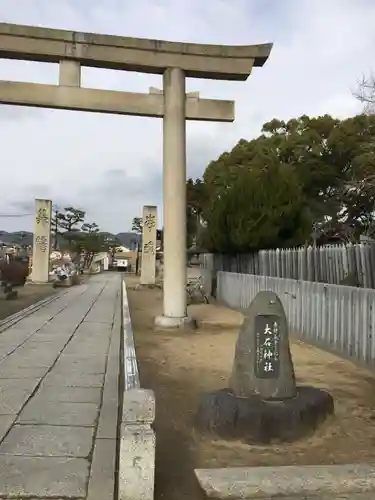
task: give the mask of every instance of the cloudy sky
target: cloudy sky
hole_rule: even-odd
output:
[[[273,42],[274,48],[269,60],[263,68],[255,68],[247,82],[219,82],[188,79],[187,84],[188,91],[198,90],[203,97],[236,100],[236,120],[234,124],[197,123],[189,122],[187,128],[188,175],[196,177],[202,174],[208,162],[232,147],[241,138],[249,139],[258,135],[262,124],[275,117],[285,119],[302,114],[317,115],[328,113],[340,117],[351,116],[362,109],[351,93],[361,75],[375,69],[375,0],[369,0],[55,0],[0,0],[0,22],[6,22],[137,37],[220,44],[247,44]],[[34,197],[49,198],[58,206],[74,205],[86,210],[88,219],[96,222],[104,229],[115,233],[129,230],[132,217],[140,215],[143,204],[158,204],[161,218],[162,184],[162,120],[155,119],[0,106],[0,152],[1,156],[0,199],[0,230],[32,230],[32,217],[4,218],[4,214],[26,214],[32,212]],[[161,76],[148,75],[83,68],[82,73],[82,86],[147,93],[149,86],[161,87]],[[0,60],[0,79],[56,84],[58,77],[58,65]]]

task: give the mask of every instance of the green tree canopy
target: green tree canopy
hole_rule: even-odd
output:
[[[63,238],[63,246],[71,247],[76,238],[76,235],[81,231],[81,227],[84,222],[85,215],[85,211],[70,206],[61,211],[56,211],[51,223],[54,229],[56,242],[57,244],[57,237],[60,236]]]
[[[334,236],[343,239],[354,239],[367,228],[373,227],[375,197],[375,116],[361,115],[341,121],[327,115],[314,118],[303,116],[286,122],[275,119],[264,124],[260,137],[249,141],[241,139],[230,152],[225,152],[207,166],[203,176],[203,183],[188,181],[188,204],[202,216],[206,224],[204,243],[212,249],[243,252],[258,248],[281,247],[288,245],[302,243],[309,238],[314,228],[318,230],[322,242]]]
[[[143,221],[142,217],[134,217],[132,220],[132,229],[131,227],[132,232],[134,232],[138,234],[142,234],[143,226]]]
[[[206,202],[206,197],[207,193],[206,186],[202,179],[198,179],[194,180],[189,178],[186,185],[187,193],[186,191],[187,201],[187,245],[189,249],[193,242],[198,243],[201,231],[201,220],[203,208]]]
[[[209,250],[223,252],[247,252],[263,248],[279,246],[282,241],[286,246],[302,244],[308,235],[311,227],[310,213],[304,197],[302,189],[294,172],[286,165],[281,167],[274,165],[261,170],[242,170],[230,187],[222,192],[213,202],[206,214],[208,224],[203,243]]]

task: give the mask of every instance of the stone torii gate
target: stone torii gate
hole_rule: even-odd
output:
[[[234,122],[234,101],[200,99],[199,93],[185,94],[185,77],[225,80],[246,81],[254,66],[263,66],[271,52],[272,44],[241,46],[229,46],[182,43],[85,33],[12,24],[0,23],[0,58],[35,61],[59,64],[59,83],[55,85],[0,81],[0,104],[17,105],[163,118],[163,184],[164,228],[164,303],[163,316],[155,319],[158,326],[173,327],[184,325],[187,321],[186,282],[186,141],[185,120]],[[81,88],[81,66],[159,74],[163,74],[163,91],[151,89],[149,94]]]

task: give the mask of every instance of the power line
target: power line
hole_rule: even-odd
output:
[[[29,213],[27,214],[0,214],[0,218],[18,218],[32,216],[36,214],[32,213]]]

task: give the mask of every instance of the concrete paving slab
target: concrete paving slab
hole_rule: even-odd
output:
[[[48,325],[48,330],[53,331],[62,332],[66,331],[71,330],[75,331],[84,319],[86,312],[91,305],[80,303],[76,305],[71,305],[63,311],[56,316]]]
[[[86,485],[89,475],[89,470],[90,464],[88,460],[80,458],[49,457],[0,456],[0,497],[11,498],[51,498],[59,497],[67,499],[72,498],[86,498]]]
[[[74,341],[78,341],[83,340],[90,341],[104,339],[102,340],[108,339],[111,333],[110,325],[104,324],[106,325],[101,325],[96,323],[92,323],[93,327],[89,329],[83,329],[84,325],[92,325],[89,324],[81,323],[80,327],[76,330],[76,334],[74,340]]]
[[[14,348],[3,348],[5,349],[0,349],[0,360],[3,359],[4,359],[12,352]]]
[[[27,342],[13,352],[5,361],[9,364],[27,367],[32,366],[46,366],[50,367],[58,357],[62,348],[53,344],[40,344]]]
[[[66,323],[57,322],[51,321],[40,329],[36,331],[33,335],[38,335],[41,337],[46,336],[50,336],[52,337],[62,335],[60,336],[66,335],[64,336],[72,335],[75,330],[73,325]]]
[[[0,364],[0,380],[5,379],[26,379],[30,378],[37,379],[41,379],[45,375],[49,368],[50,367],[20,367],[14,364],[10,365],[4,365]]]
[[[16,389],[12,388],[8,388],[0,391],[0,415],[17,415],[30,398],[32,391],[28,390]]]
[[[67,345],[66,352],[64,349],[64,354],[79,352],[86,353],[84,352],[89,352],[93,354],[106,352],[109,346],[109,335],[105,334],[98,336],[95,335],[87,336],[80,335],[82,336],[75,335],[71,342]]]
[[[106,317],[102,314],[98,313],[100,314],[90,316],[89,319],[84,321],[84,323],[89,324],[95,325],[95,328],[98,328],[99,324],[101,326],[111,326],[113,322],[113,318],[108,316]]]
[[[61,364],[55,368],[57,370],[53,370],[53,374],[62,376],[69,375],[70,378],[74,375],[78,377],[82,375],[82,376],[99,375],[103,378],[105,373],[105,366],[99,364],[91,363],[82,364],[76,363],[69,364]]]
[[[0,381],[0,399],[1,397],[1,392],[4,390],[14,389],[16,391],[21,390],[30,391],[31,394],[39,383],[38,379],[28,378],[22,379],[5,379]]]
[[[0,415],[0,442],[1,442],[12,426],[16,418],[16,415]]]
[[[83,353],[83,355],[80,359],[77,355],[74,361],[72,357],[71,359],[72,363],[73,362],[81,360],[83,364],[86,361],[94,360],[103,356],[104,353],[104,363],[107,358],[108,347],[108,343],[105,344],[101,343],[92,348],[92,352],[90,349],[91,346],[86,344],[81,343],[79,344],[75,344],[74,346],[77,351]],[[74,356],[74,352],[67,352],[66,354],[70,356]],[[91,352],[91,356],[88,355],[89,352]],[[64,360],[62,358],[61,362]]]
[[[40,323],[45,324],[52,320],[54,316],[59,312],[57,311],[52,311],[51,308],[45,309],[47,308],[41,308],[41,309],[34,312],[34,314],[30,315],[25,318],[25,323],[27,318],[29,318],[29,323],[32,324],[38,324]],[[49,311],[46,313],[42,311],[44,311]]]
[[[42,335],[46,334],[50,335],[55,334],[68,334],[72,335],[77,327],[79,326],[80,322],[79,320],[75,322],[62,321],[59,318],[59,321],[52,321],[45,325],[36,332],[34,333],[39,333]]]
[[[25,355],[45,356],[46,355],[57,355],[62,350],[54,344],[48,343],[38,343],[32,342],[30,337],[23,345],[18,348],[12,356],[17,357]]]
[[[93,353],[89,351],[85,350],[83,352],[67,353],[64,351],[59,358],[59,364],[64,362],[69,363],[81,363],[83,364],[87,362],[100,362],[104,364],[106,363],[108,357],[107,352]]]
[[[0,346],[1,359],[5,358],[4,357],[9,355],[23,343],[21,342],[8,341],[5,345],[0,345]]]
[[[50,356],[37,356],[32,354],[28,355],[24,354],[26,355],[20,356],[22,355],[16,357],[12,359],[13,363],[19,367],[28,368],[45,368],[49,369],[56,360],[58,355]]]
[[[79,334],[77,333],[72,340],[71,345],[69,343],[69,348],[67,352],[73,349],[73,347],[79,346],[82,347],[81,352],[85,352],[85,348],[92,348],[98,352],[103,352],[103,349],[108,349],[109,343],[109,339],[110,335],[109,333],[89,334]]]
[[[94,426],[98,417],[99,409],[99,404],[94,403],[52,402],[47,401],[41,404],[36,400],[29,403],[22,411],[17,421],[20,424],[37,424],[71,426]]]
[[[101,388],[85,387],[60,387],[57,391],[55,387],[45,386],[40,388],[36,396],[34,396],[33,401],[38,401],[41,405],[43,401],[45,402],[71,402],[82,403],[89,402],[100,403],[101,399]]]
[[[70,356],[72,357],[61,356],[57,362],[53,369],[53,373],[61,373],[68,374],[73,372],[77,373],[98,374],[105,374],[106,368],[107,356],[97,356],[82,358],[76,357]]]
[[[24,330],[26,332],[33,333],[41,328],[48,323],[49,319],[50,318],[41,318],[33,317],[33,315],[30,315],[16,323],[17,327]]]
[[[30,335],[34,334],[37,330],[35,329],[30,331],[30,330],[19,327],[17,322],[16,325],[0,333],[0,346],[11,344],[17,345],[22,342],[26,340]]]
[[[5,357],[0,363],[0,498],[39,499],[53,498],[59,500],[86,498],[88,487],[90,500],[102,499],[109,500],[114,496],[118,407],[118,385],[121,312],[118,293],[121,288],[121,275],[108,274],[92,277],[87,285],[72,288],[52,304],[47,304],[36,315],[32,314],[9,329],[0,333],[0,355]],[[116,333],[112,331],[113,321],[116,325]],[[103,318],[111,322],[102,323]]]
[[[2,366],[2,363],[8,360],[15,351],[22,346],[23,342],[17,343],[8,342],[8,345],[0,348],[1,355],[0,362],[0,366]]]
[[[87,458],[92,448],[94,429],[82,427],[51,426],[39,425],[35,426],[31,425],[15,425],[0,445],[0,455],[43,456],[76,457]]]
[[[61,347],[65,346],[65,345],[69,340],[72,334],[71,332],[65,333],[43,333],[38,331],[29,338],[27,342],[30,343],[55,343],[55,345],[61,345]]]
[[[46,377],[42,384],[46,386],[53,386],[57,388],[60,387],[93,387],[100,388],[103,386],[104,376],[103,374],[87,374],[77,373],[69,374],[63,377],[62,378],[61,373],[56,373],[50,372]]]
[[[89,322],[85,320],[84,320],[82,324],[81,323],[77,330],[77,335],[88,334],[90,334],[109,335],[112,329],[112,324],[104,324],[102,323],[98,324],[94,322]]]

